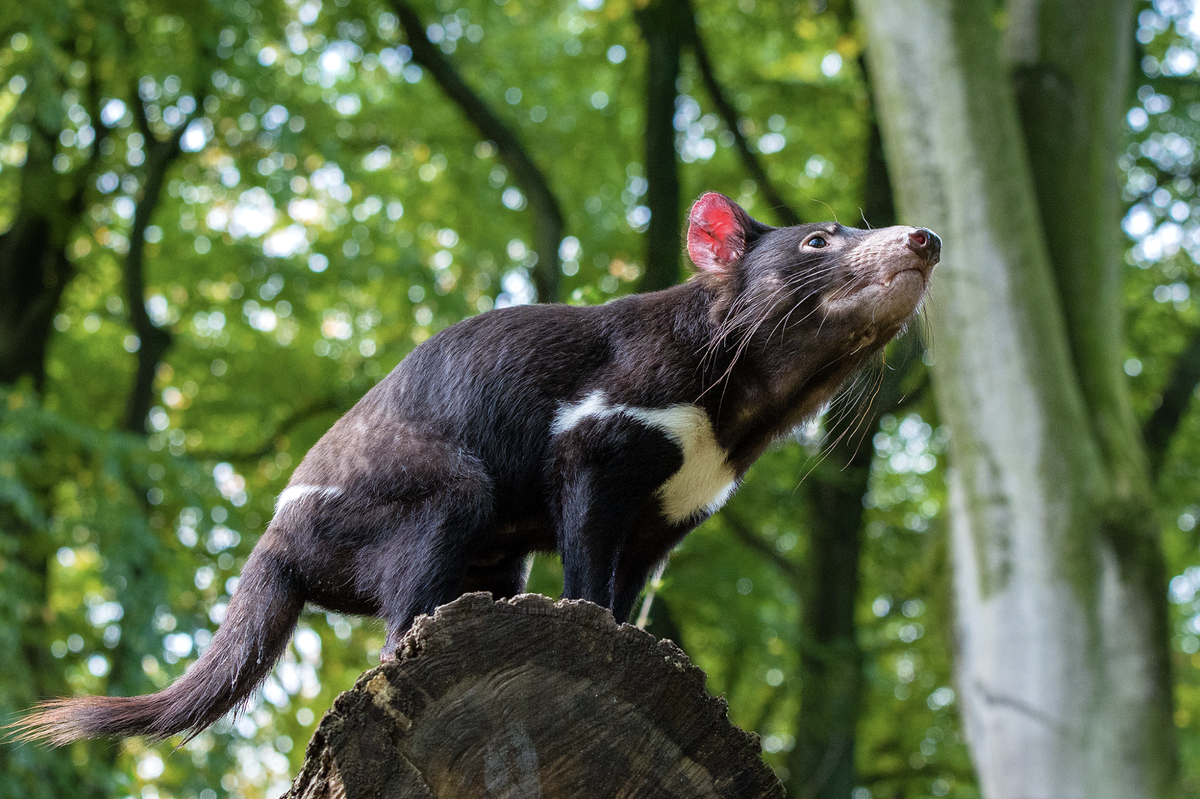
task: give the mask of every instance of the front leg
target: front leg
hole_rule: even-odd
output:
[[[584,418],[555,438],[555,465],[557,542],[564,568],[564,597],[586,599],[614,610],[618,585],[618,566],[627,548],[639,549],[636,540],[642,532],[635,522],[658,518],[657,489],[682,465],[680,448],[659,431],[621,414],[599,418]]]
[[[576,472],[562,489],[558,537],[558,546],[562,558],[564,578],[563,598],[585,599],[612,609],[616,563],[628,528],[628,514],[621,499],[628,501],[628,494],[620,498],[612,481],[605,481],[603,474],[589,469]]]

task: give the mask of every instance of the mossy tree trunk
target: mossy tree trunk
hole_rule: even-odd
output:
[[[1148,467],[1123,380],[1120,286],[1121,251],[1116,160],[1131,44],[1132,4],[1060,0],[1013,0],[1002,19],[974,0],[859,0],[888,157],[903,219],[937,229],[945,245],[932,300],[935,387],[941,418],[951,429],[949,489],[957,613],[957,680],[966,728],[985,798],[1171,797],[1177,789],[1170,705],[1164,582]]]

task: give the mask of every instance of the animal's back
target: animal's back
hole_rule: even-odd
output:
[[[662,407],[681,402],[694,402],[703,391],[702,375],[682,354],[694,350],[692,331],[677,328],[677,320],[659,310],[676,306],[652,295],[624,298],[604,306],[576,307],[561,305],[520,306],[488,312],[445,329],[415,349],[353,409],[335,425],[293,477],[293,484],[319,482],[334,470],[344,481],[362,469],[377,474],[390,472],[379,467],[403,450],[408,464],[397,463],[399,475],[420,470],[420,450],[434,441],[460,447],[481,461],[500,488],[519,493],[534,487],[548,456],[553,421],[559,409],[603,385],[614,398],[639,406]],[[664,293],[672,297],[696,294],[697,287],[681,286]],[[371,453],[359,463],[338,463],[339,459],[360,457],[364,448]],[[319,452],[335,443],[338,451]],[[648,349],[646,342],[666,342]],[[362,446],[346,446],[351,439]],[[655,326],[664,332],[653,336]]]

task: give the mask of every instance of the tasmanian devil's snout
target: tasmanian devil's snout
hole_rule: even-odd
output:
[[[906,241],[907,246],[923,258],[931,265],[936,264],[940,256],[941,244],[940,238],[930,230],[923,228],[915,228],[908,233]]]
[[[281,655],[305,602],[340,612],[383,616],[388,628],[383,657],[390,658],[414,618],[467,591],[482,590],[504,598],[523,590],[530,552],[558,550],[563,560],[564,596],[599,602],[624,621],[651,571],[686,534],[722,506],[768,444],[820,410],[843,382],[909,322],[925,293],[941,241],[928,229],[900,227],[864,231],[827,223],[775,228],[759,223],[724,195],[708,193],[697,200],[689,215],[687,250],[699,273],[684,285],[595,307],[532,305],[492,311],[454,325],[421,344],[328,431],[300,463],[278,501],[275,516],[252,552],[211,645],[181,679],[153,696],[64,699],[45,703],[21,722],[22,737],[62,743],[85,736],[145,734],[158,737],[205,728],[247,698]]]

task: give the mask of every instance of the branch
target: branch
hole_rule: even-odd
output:
[[[778,193],[756,154],[752,151],[746,138],[740,129],[738,113],[726,96],[717,78],[706,47],[693,14],[688,13],[692,46],[702,81],[727,128],[733,136],[737,150],[746,169],[762,190],[768,202],[784,224],[790,226],[801,224],[801,218]]]
[[[141,97],[138,81],[134,79],[131,91],[131,101],[130,106],[137,128],[144,137],[147,147],[156,140],[144,107],[144,102]]]
[[[468,119],[484,137],[495,143],[499,155],[528,199],[534,218],[534,233],[537,262],[533,271],[533,279],[540,302],[558,301],[561,270],[558,251],[563,237],[564,217],[545,176],[532,159],[512,129],[493,112],[482,99],[464,80],[454,66],[428,38],[422,21],[405,0],[390,0],[391,6],[405,31],[413,62],[428,70],[448,97],[457,104]]]
[[[768,560],[780,570],[793,588],[799,595],[806,578],[802,568],[788,560],[772,546],[761,538],[726,506],[719,512],[721,517],[742,543]],[[829,664],[838,662],[838,653],[828,645],[818,640],[803,626],[793,632],[798,641],[800,653],[806,657],[810,657],[822,663]]]
[[[1193,334],[1184,349],[1177,358],[1173,372],[1162,394],[1162,402],[1143,426],[1143,436],[1153,478],[1158,476],[1172,439],[1200,382],[1200,328]]]
[[[191,450],[188,455],[198,460],[237,462],[253,461],[269,455],[279,449],[282,440],[291,430],[310,419],[325,413],[341,411],[345,405],[337,399],[339,395],[331,395],[316,400],[301,408],[294,410],[290,415],[280,422],[273,433],[257,446],[248,450]]]
[[[89,177],[99,171],[100,162],[102,158],[102,145],[104,141],[111,133],[111,129],[102,120],[102,107],[100,103],[102,92],[101,82],[99,76],[101,71],[94,59],[88,69],[88,83],[89,87],[87,107],[94,133],[94,138],[91,144],[91,152],[88,158],[87,168],[79,171]],[[82,183],[87,184],[87,178],[83,177]]]
[[[145,137],[146,163],[141,195],[135,210],[127,255],[124,260],[124,274],[131,326],[139,341],[134,383],[127,398],[123,429],[144,435],[146,421],[153,399],[154,381],[158,366],[172,342],[171,332],[153,323],[145,307],[145,234],[161,196],[161,191],[168,169],[181,152],[181,140],[188,126],[203,113],[203,103],[198,101],[195,110],[176,127],[167,139],[159,140],[152,132],[141,100],[135,89],[132,104],[135,118]]]
[[[803,575],[800,568],[785,558],[779,551],[753,532],[754,531],[726,507],[720,511],[721,517],[741,542],[764,557],[775,565],[787,578],[795,586],[800,586],[803,582]]]

